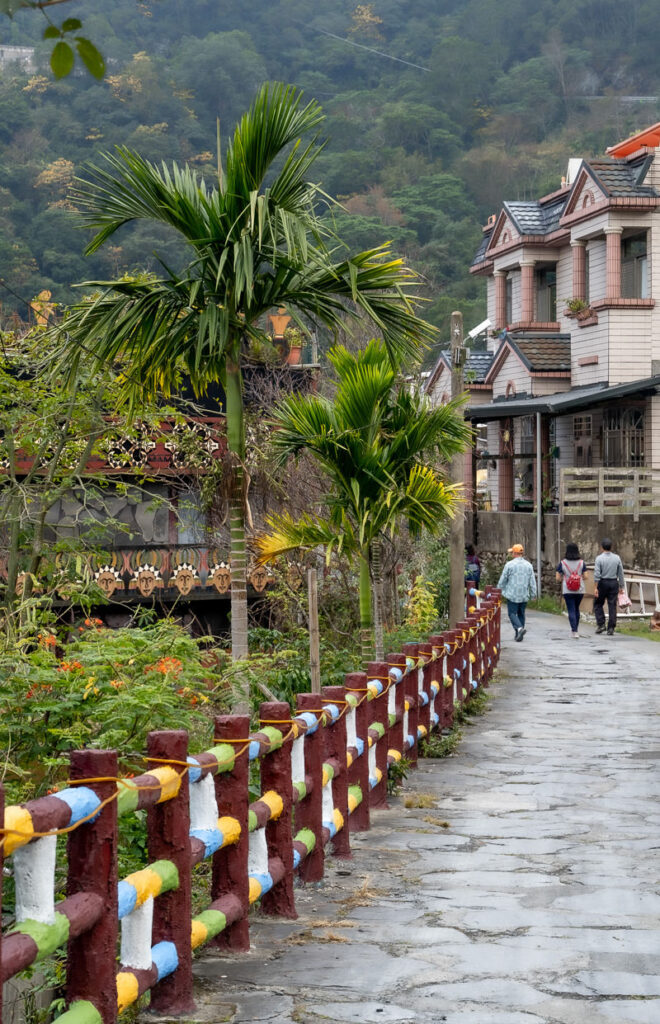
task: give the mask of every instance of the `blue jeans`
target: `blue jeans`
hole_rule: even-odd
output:
[[[526,602],[516,602],[509,600],[507,602],[507,608],[508,614],[511,624],[515,631],[525,627],[525,616]]]
[[[583,595],[572,593],[566,593],[563,595],[566,605],[570,624],[572,632],[577,632],[580,619],[580,605]]]

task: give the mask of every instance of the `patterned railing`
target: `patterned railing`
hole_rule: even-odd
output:
[[[192,1010],[192,952],[207,943],[231,951],[249,950],[249,908],[258,901],[263,913],[295,918],[294,874],[308,882],[322,879],[327,846],[335,857],[350,856],[350,832],[369,829],[371,809],[387,807],[387,766],[404,757],[416,765],[419,740],[452,724],[455,703],[468,701],[476,689],[488,686],[500,654],[500,592],[488,591],[484,600],[472,589],[465,620],[454,629],[428,638],[346,677],[344,686],[325,687],[322,695],[300,694],[294,717],[288,703],[262,703],[258,731],[250,734],[248,716],[220,716],[215,719],[213,746],[191,757],[185,731],[152,732],[148,737],[147,772],[135,778],[117,778],[117,752],[86,750],[72,753],[69,788],[5,810],[0,862],[8,858],[16,886],[15,922],[1,938],[2,982],[66,946],[66,1010],[58,1024],[108,1024],[149,990],[152,1009],[167,1015]],[[117,879],[118,817],[146,810],[149,864],[122,880]],[[191,915],[193,867],[209,858],[212,863],[209,904],[201,914]],[[67,898],[55,903],[54,886],[57,835],[67,833]],[[259,762],[261,796],[249,802],[250,762]]]

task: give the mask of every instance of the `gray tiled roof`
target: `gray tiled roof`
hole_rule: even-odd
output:
[[[483,262],[484,256],[492,235],[492,229],[491,229],[483,233],[483,237],[470,266],[473,266]]]
[[[468,350],[466,361],[464,365],[464,376],[469,377],[466,383],[483,383],[493,361],[494,353],[485,351],[474,351]],[[445,350],[440,353],[440,357],[450,369],[451,367],[451,351]]]
[[[543,336],[538,334],[532,337],[516,336],[515,338],[509,337],[510,342],[523,358],[530,370],[547,372],[558,371],[571,371],[571,348],[570,335],[551,335]]]
[[[527,201],[504,202],[504,208],[522,235],[544,235],[550,233],[558,228],[560,218],[566,202],[567,196],[564,194],[549,202]]]
[[[607,195],[613,197],[654,197],[658,195],[657,191],[651,187],[642,184],[648,165],[648,161],[630,163],[624,159],[608,158],[589,160],[586,164]]]

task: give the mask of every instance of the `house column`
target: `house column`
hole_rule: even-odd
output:
[[[520,318],[523,323],[534,321],[534,272],[535,260],[525,260],[520,262],[521,274],[521,314]]]
[[[572,256],[572,298],[582,300],[586,300],[586,244],[584,240],[571,240]]]
[[[495,287],[495,325],[497,329],[504,329],[507,325],[507,306],[506,295],[507,275],[505,271],[494,271]]]
[[[499,421],[499,439],[500,437],[498,468],[498,511],[513,511],[513,495],[514,491],[513,482],[513,429],[511,419],[504,419]]]
[[[605,231],[606,239],[606,299],[619,299],[621,292],[621,241],[622,227],[606,227]]]

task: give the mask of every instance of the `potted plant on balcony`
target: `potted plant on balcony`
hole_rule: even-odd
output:
[[[304,339],[302,331],[296,327],[287,327],[284,334],[284,337],[287,348],[287,352],[285,362],[289,365],[299,365],[301,362]]]
[[[568,318],[574,318],[578,320],[586,319],[591,313],[591,309],[589,304],[585,299],[572,297],[565,299],[566,308],[563,315]]]

